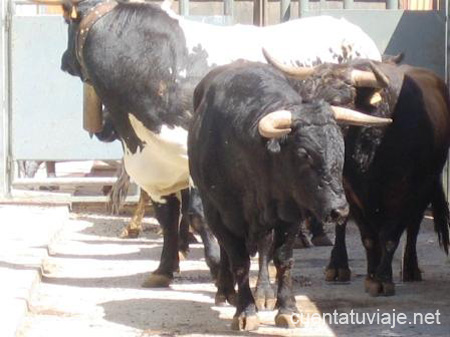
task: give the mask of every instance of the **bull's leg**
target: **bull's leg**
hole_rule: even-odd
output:
[[[180,254],[181,254],[180,258],[186,258],[189,252],[189,217],[188,213],[190,196],[189,198],[189,189],[186,189],[181,192],[182,202],[181,210],[182,214],[179,231],[179,245],[178,249]]]
[[[220,250],[218,242],[205,222],[203,217],[199,215],[190,215],[191,225],[194,229],[200,236],[202,240],[204,246],[204,250],[205,260],[210,270],[213,280],[217,280],[220,266]]]
[[[294,248],[296,249],[300,249],[309,248],[312,246],[310,241],[305,233],[305,229],[306,231],[304,224],[306,224],[306,221],[302,221],[299,225],[298,227],[298,231],[296,237],[296,239],[294,243]]]
[[[407,228],[407,241],[404,262],[403,278],[410,280],[421,280],[421,273],[418,264],[416,250],[417,237],[424,212],[430,201],[430,189],[433,185],[423,185],[416,191],[409,191],[415,199],[408,199],[411,203],[404,203],[402,207],[405,211],[401,215],[397,215],[395,219],[384,221],[380,231],[380,237],[381,259],[376,271],[374,279],[380,284],[376,287],[372,287],[368,292],[373,296],[380,294],[386,296],[391,296],[395,294],[395,287],[392,277],[392,260],[402,234]]]
[[[264,236],[258,241],[258,256],[259,270],[258,277],[254,294],[256,305],[259,310],[272,310],[275,306],[275,294],[270,284],[269,267],[269,263],[272,258],[273,250],[273,231],[271,231]]]
[[[378,283],[374,279],[375,274],[380,261],[381,253],[380,245],[379,240],[379,236],[373,228],[368,222],[362,211],[356,208],[352,208],[351,212],[359,229],[360,234],[362,242],[364,248],[366,253],[367,269],[367,275],[364,284],[366,292],[371,292],[374,287],[374,283]]]
[[[165,203],[157,203],[153,202],[155,209],[155,215],[163,230],[163,247],[159,266],[144,283],[142,287],[168,287],[173,278],[173,273],[179,270],[178,241],[178,233],[180,217],[180,208],[181,204],[176,195],[172,194],[172,195],[165,197]]]
[[[220,262],[218,274],[216,283],[217,291],[215,297],[215,304],[219,306],[224,306],[227,302],[232,305],[236,305],[236,300],[235,283],[234,276],[231,270],[231,266],[229,260],[228,255],[224,249],[220,246]]]
[[[395,286],[392,277],[392,263],[393,257],[398,245],[400,237],[405,228],[402,224],[395,221],[385,221],[380,231],[379,238],[379,246],[381,253],[381,258],[374,275],[367,285],[367,290],[371,296],[379,296],[377,295],[391,296],[395,294]]]
[[[406,247],[404,252],[403,267],[403,272],[402,277],[404,282],[421,281],[422,279],[421,271],[418,264],[417,252],[416,250],[417,238],[422,220],[423,220],[424,214],[429,202],[428,196],[429,195],[423,192],[417,195],[420,196],[420,201],[417,203],[412,215],[409,211],[410,219],[405,221],[407,224],[407,234]],[[442,185],[438,177],[438,186],[441,190],[437,190],[442,193],[442,198],[444,201],[445,208],[447,208],[446,200],[442,190]]]
[[[150,200],[150,198],[147,193],[142,188],[140,191],[140,197],[137,205],[131,220],[127,226],[123,229],[120,235],[121,238],[137,238],[142,230],[142,220],[145,214],[145,209]]]
[[[247,331],[257,329],[259,325],[259,321],[256,314],[257,310],[256,306],[250,287],[249,280],[250,258],[246,248],[245,240],[238,238],[233,238],[231,234],[228,239],[224,240],[224,247],[228,254],[235,279],[238,286],[238,293],[236,307],[236,312],[233,318],[231,328],[234,330],[243,330]]]
[[[367,268],[367,274],[364,285],[366,292],[373,293],[379,291],[379,286],[377,281],[374,280],[375,276],[376,270],[380,262],[381,254],[381,248],[379,240],[377,235],[365,233],[360,226],[361,236],[362,242],[365,249],[366,254]]]
[[[275,228],[274,253],[274,261],[277,271],[277,281],[278,285],[277,298],[277,304],[278,312],[275,318],[276,325],[280,327],[292,328],[300,326],[300,319],[296,305],[296,301],[292,291],[292,279],[291,274],[294,262],[293,257],[293,248],[296,232],[297,234],[297,225],[285,224],[287,225]]]
[[[130,177],[126,171],[123,164],[121,164],[118,169],[117,176],[117,181],[114,183],[109,192],[109,200],[107,204],[107,210],[113,214],[119,214],[122,206],[125,201],[128,194],[128,190],[130,185]]]
[[[421,271],[418,265],[417,253],[416,248],[417,238],[420,227],[420,220],[410,224],[407,229],[407,236],[406,247],[404,252],[403,267],[403,272],[402,277],[404,282],[422,281]]]
[[[332,242],[327,235],[324,230],[323,223],[322,223],[314,217],[313,216],[308,219],[308,224],[309,230],[312,236],[311,241],[314,245],[315,246],[333,246]]]
[[[215,208],[215,207],[204,201],[204,210],[207,221],[220,243],[221,247],[221,269],[219,274],[218,287],[218,291],[216,297],[216,303],[220,295],[230,296],[230,292],[234,291],[234,285],[231,284],[233,278],[225,279],[227,273],[225,263],[228,264],[225,256],[227,256],[229,261],[234,278],[238,286],[238,294],[236,304],[236,312],[233,318],[231,328],[234,330],[254,330],[258,328],[259,324],[258,318],[256,314],[256,305],[250,287],[249,281],[250,259],[247,249],[245,239],[236,236],[228,230],[227,225],[234,226],[246,226],[247,224],[239,222],[239,218],[228,219],[226,224],[221,215]]]
[[[220,260],[220,251],[218,243],[215,237],[211,231],[205,220],[202,201],[199,193],[196,188],[191,188],[190,190],[188,208],[185,215],[189,218],[189,222],[191,226],[201,237],[204,247],[205,260],[210,270],[213,279],[216,280],[218,276]]]
[[[348,256],[347,252],[345,234],[346,236],[346,222],[341,225],[337,224],[335,227],[335,243],[331,253],[330,260],[326,270],[325,280],[329,282],[349,282],[351,277],[351,272],[348,263]]]

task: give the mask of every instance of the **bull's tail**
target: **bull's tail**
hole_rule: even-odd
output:
[[[113,186],[109,194],[109,200],[107,204],[107,210],[112,214],[119,214],[123,206],[124,206],[130,184],[130,177],[127,173],[124,166],[123,159],[122,162],[118,169],[117,176],[118,174],[118,178]]]
[[[449,251],[449,247],[450,241],[449,237],[450,217],[449,207],[444,191],[442,184],[440,180],[436,181],[434,191],[433,191],[431,203],[434,220],[434,226],[435,230],[438,235],[439,243],[448,256]]]

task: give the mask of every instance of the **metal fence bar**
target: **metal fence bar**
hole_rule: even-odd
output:
[[[179,14],[183,16],[185,16],[189,15],[189,0],[179,0]]]
[[[291,0],[280,0],[280,21],[283,22],[288,21],[290,18],[291,4]]]
[[[10,134],[9,109],[10,105],[9,84],[9,74],[10,69],[9,64],[9,47],[10,15],[11,5],[10,1],[8,0],[0,2],[0,78],[1,82],[0,97],[0,196],[9,198],[11,189],[11,178],[9,166],[10,140]]]
[[[302,17],[304,13],[308,11],[309,9],[309,0],[299,0],[299,14],[298,12],[299,17]]]
[[[227,16],[233,16],[234,6],[234,0],[224,0],[224,15]]]
[[[353,8],[354,0],[343,0],[343,8],[346,9],[351,9]]]
[[[397,9],[399,8],[399,4],[398,0],[386,0],[386,9]]]
[[[112,185],[116,183],[117,177],[59,177],[54,178],[19,178],[14,180],[13,185],[15,188],[22,187],[51,186],[97,186]]]
[[[4,138],[5,132],[4,118],[6,110],[5,102],[6,98],[6,92],[5,87],[6,83],[5,72],[5,56],[6,48],[5,44],[6,32],[6,15],[5,6],[6,2],[2,1],[0,5],[0,82],[0,127],[0,195],[4,195],[6,192],[6,187],[7,185],[5,177],[6,158],[5,147],[5,142]]]
[[[265,24],[266,14],[265,12],[266,8],[265,6],[266,4],[265,0],[253,0],[253,25],[258,26],[264,26]]]

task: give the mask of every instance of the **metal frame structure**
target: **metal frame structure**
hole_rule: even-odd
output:
[[[1,90],[0,111],[0,190],[0,194],[6,197],[10,197],[10,189],[11,181],[9,160],[10,156],[9,125],[9,109],[10,105],[9,96],[9,77],[10,73],[9,60],[9,44],[10,16],[9,14],[11,7],[10,1],[2,1],[0,4],[0,22],[1,26],[0,39],[0,78],[1,82],[0,86]]]

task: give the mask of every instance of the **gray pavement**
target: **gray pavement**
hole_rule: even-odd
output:
[[[55,238],[68,218],[69,214],[67,206],[48,207],[34,206],[0,205],[0,222],[1,226],[0,245],[0,277],[1,281],[0,294],[0,310],[1,314],[0,337],[11,337],[15,336],[27,311],[31,294],[33,290],[39,282],[44,261],[48,255],[48,247]]]
[[[193,244],[188,258],[181,262],[180,271],[170,289],[144,289],[140,285],[157,266],[161,252],[162,237],[158,234],[159,227],[154,219],[146,217],[144,231],[138,239],[121,239],[117,236],[130,217],[116,217],[95,213],[68,213],[66,208],[25,208],[8,206],[0,209],[5,235],[1,249],[0,260],[5,273],[3,279],[10,280],[1,288],[6,294],[0,305],[4,312],[0,326],[0,336],[35,337],[97,337],[101,336],[134,337],[161,336],[228,336],[232,335],[253,336],[387,336],[450,336],[450,294],[448,286],[450,261],[438,246],[431,220],[424,221],[418,243],[419,255],[424,281],[416,283],[402,283],[399,276],[402,248],[398,249],[393,265],[397,290],[396,296],[373,298],[364,292],[363,287],[366,263],[358,232],[354,225],[349,224],[347,240],[352,271],[352,282],[344,285],[327,284],[323,279],[324,267],[328,260],[330,247],[317,247],[295,251],[294,288],[298,308],[304,316],[303,326],[292,330],[275,328],[273,310],[258,313],[261,324],[257,332],[237,334],[229,329],[234,310],[231,306],[215,307],[214,302],[215,289],[204,261],[202,244]],[[331,322],[321,318],[323,314],[332,314],[336,312],[348,318],[349,313],[356,313],[363,318],[383,315],[390,320],[372,323],[368,321],[349,323],[345,321]],[[393,315],[402,314],[409,320],[404,324],[392,326]],[[42,280],[29,297],[32,287],[36,282],[43,259],[45,259]],[[254,284],[257,270],[257,259],[252,259],[251,283]],[[416,314],[423,316],[430,315],[433,320],[425,323],[415,319]],[[30,310],[24,317],[27,304]],[[50,255],[46,250],[50,241]]]

